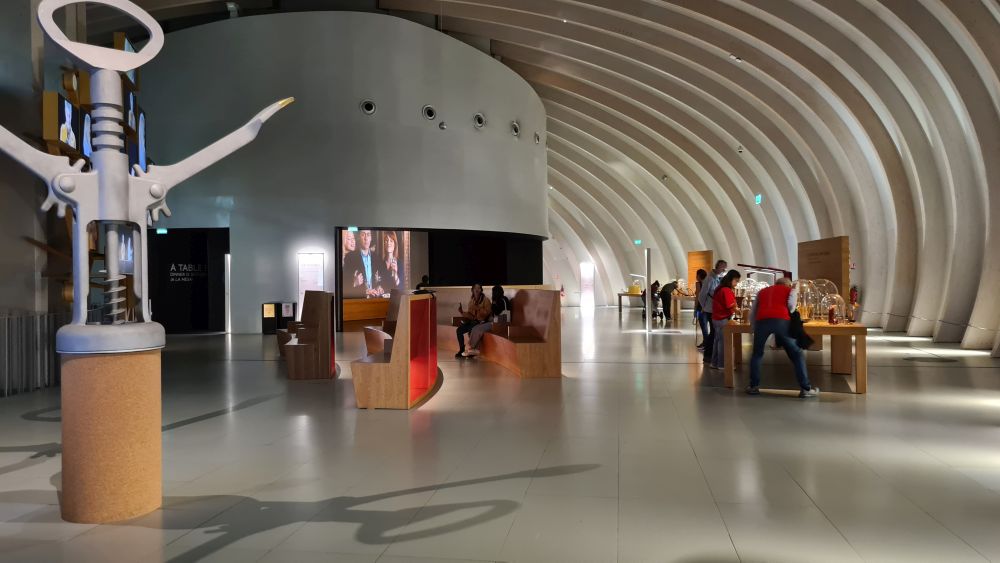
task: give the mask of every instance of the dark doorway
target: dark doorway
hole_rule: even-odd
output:
[[[229,228],[199,228],[195,229],[161,229],[149,231],[149,290],[153,320],[163,325],[167,333],[224,332],[226,328],[226,298],[225,278],[226,256],[229,251]]]

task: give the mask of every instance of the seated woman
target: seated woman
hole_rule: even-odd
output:
[[[474,327],[487,320],[491,312],[491,301],[484,296],[482,285],[477,283],[472,286],[470,299],[467,312],[459,303],[458,311],[463,316],[463,321],[456,331],[459,346],[459,350],[455,357],[458,358],[464,357],[465,347],[465,336],[471,332]]]
[[[504,289],[499,285],[492,287],[491,306],[491,312],[487,322],[481,323],[473,327],[469,336],[469,349],[462,355],[466,357],[477,356],[480,352],[479,348],[484,334],[492,329],[495,322],[510,322],[512,313],[511,300],[504,295]]]

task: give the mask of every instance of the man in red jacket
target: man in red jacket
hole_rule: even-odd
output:
[[[810,384],[806,367],[805,355],[794,339],[789,336],[790,311],[795,309],[797,295],[789,278],[781,278],[772,286],[764,289],[759,292],[752,306],[750,318],[754,336],[753,353],[750,365],[750,384],[746,389],[747,393],[753,395],[759,394],[760,368],[767,339],[773,334],[778,345],[784,348],[795,369],[795,373],[801,389],[799,397],[814,397],[819,395],[820,390]]]

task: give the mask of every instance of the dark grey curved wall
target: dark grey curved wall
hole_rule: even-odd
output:
[[[336,225],[359,225],[486,230],[548,236],[545,139],[545,112],[537,96],[524,80],[492,58],[452,38],[402,19],[367,13],[320,12],[284,14],[229,20],[169,34],[163,52],[143,70],[140,104],[148,114],[150,154],[160,164],[170,164],[240,125],[267,104],[290,95],[298,100],[271,120],[254,143],[173,191],[168,205],[175,214],[157,227],[231,227],[233,281],[233,331],[257,331],[259,302],[293,298],[296,293],[295,252],[305,249],[327,252],[327,285],[332,289],[333,231]],[[363,116],[358,103],[367,97],[379,104],[375,116]],[[435,105],[439,118],[429,122],[420,114],[423,104]],[[489,122],[481,131],[473,128],[473,113],[483,111]],[[521,124],[521,138],[511,136],[509,123],[516,118]],[[544,138],[539,145],[532,140],[536,130]]]

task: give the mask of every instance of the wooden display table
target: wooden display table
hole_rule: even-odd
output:
[[[867,356],[866,347],[867,327],[858,323],[832,325],[826,322],[809,322],[804,325],[807,334],[819,342],[823,336],[831,336],[831,373],[849,375],[853,373],[855,381],[854,392],[858,394],[865,394],[867,390]],[[753,334],[750,324],[730,322],[724,329],[724,385],[728,388],[734,387],[734,369],[736,364],[743,363],[742,342],[742,334]],[[852,354],[852,336],[854,340],[854,349]]]
[[[342,304],[343,310],[343,322],[358,321],[367,321],[376,320],[380,321],[387,318],[390,301],[388,298],[372,298],[368,299],[344,299]]]
[[[622,299],[624,297],[636,297],[642,299],[642,294],[640,293],[620,292],[617,294],[618,298],[618,309],[620,314],[623,310]]]
[[[677,324],[682,310],[682,302],[687,300],[696,301],[696,296],[675,293],[671,295],[671,300],[670,311],[671,317],[674,323]]]

